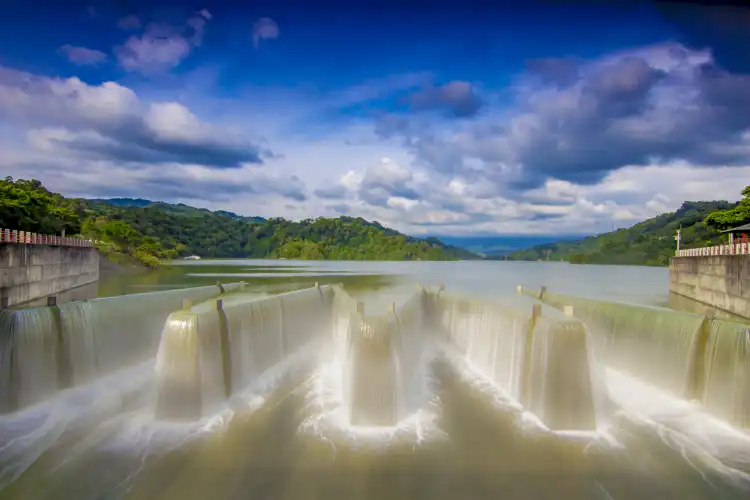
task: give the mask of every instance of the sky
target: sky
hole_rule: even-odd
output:
[[[739,199],[750,173],[750,10],[683,3],[535,1],[362,0],[357,2],[276,0],[180,2],[4,0],[0,29],[0,175],[39,179],[51,190],[75,197],[138,197],[259,216],[298,219],[346,215],[363,217],[411,234],[464,236],[597,234],[677,209],[684,200]]]

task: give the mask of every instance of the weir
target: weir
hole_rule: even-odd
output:
[[[157,416],[170,419],[194,419],[206,415],[232,394],[314,341],[324,339],[331,340],[331,306],[334,289],[330,286],[316,287],[277,295],[262,299],[238,296],[233,298],[211,300],[170,314],[164,326],[156,360]]]
[[[572,318],[554,320],[542,316],[538,307],[528,313],[496,304],[420,287],[403,305],[392,304],[385,315],[366,315],[364,304],[353,299],[340,285],[319,286],[263,298],[241,292],[245,284],[238,283],[91,300],[46,307],[4,311],[0,316],[2,346],[0,364],[0,408],[6,414],[48,399],[58,391],[77,386],[130,365],[155,358],[155,415],[162,419],[195,420],[211,414],[220,404],[294,358],[312,359],[320,353],[331,353],[340,369],[343,403],[349,423],[356,426],[393,426],[420,408],[426,389],[429,345],[462,357],[480,373],[540,418],[552,430],[591,430],[596,428],[595,396],[591,376],[588,333],[583,323]],[[721,373],[717,367],[715,377],[705,381],[706,385],[717,384]]]
[[[451,351],[465,356],[479,371],[538,416],[552,430],[593,430],[596,426],[593,386],[590,374],[587,331],[582,323],[576,320],[554,321],[541,316],[538,307],[532,314],[422,288],[401,306],[392,305],[385,315],[366,315],[364,304],[353,299],[337,284],[298,291],[261,299],[237,297],[231,300],[211,300],[171,314],[165,325],[156,364],[158,416],[169,419],[196,419],[211,413],[217,405],[308,345],[329,345],[340,369],[343,403],[349,423],[356,426],[393,426],[418,408],[420,402],[414,395],[425,391],[425,345],[436,341]]]
[[[520,292],[559,309],[572,305],[573,315],[588,325],[591,330],[597,357],[606,365],[630,374],[654,385],[676,396],[699,402],[707,412],[741,427],[750,428],[750,330],[746,324],[724,321],[711,317],[657,308],[569,296],[547,291],[544,287],[538,291],[519,287]]]
[[[537,416],[550,430],[594,430],[596,426],[596,406],[589,352],[589,336],[584,324],[571,318],[563,321],[554,321],[541,315],[541,308],[535,307],[530,314],[493,303],[439,292],[433,297],[424,297],[433,316],[430,330],[433,335],[467,360],[479,372]]]
[[[58,306],[0,310],[0,414],[15,411],[44,400],[58,391],[83,384],[95,378],[150,358],[155,355],[163,325],[169,314],[180,308],[184,300],[198,301],[241,289],[245,284],[239,283],[137,294],[67,303]]]
[[[424,379],[422,375],[423,327],[422,289],[401,306],[391,305],[387,314],[379,316],[366,316],[363,302],[357,303],[338,286],[335,290],[334,314],[336,350],[341,360],[344,402],[349,420],[353,425],[380,426],[393,426],[415,409],[408,395],[419,393]]]

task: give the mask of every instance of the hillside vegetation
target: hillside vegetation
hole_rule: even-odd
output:
[[[750,187],[743,191],[745,197],[739,204],[723,201],[684,202],[676,212],[662,214],[627,228],[575,241],[567,241],[540,245],[524,250],[513,252],[506,257],[510,260],[561,260],[573,263],[664,266],[668,265],[670,257],[674,255],[676,247],[675,237],[677,230],[681,228],[681,244],[683,248],[688,248],[719,244],[726,241],[726,235],[722,235],[718,230],[737,226],[750,221]]]
[[[267,220],[256,217],[245,217],[229,212],[200,209],[181,204],[177,205],[138,199],[90,200],[69,198],[47,191],[39,181],[7,178],[0,182],[0,227],[57,235],[64,229],[68,235],[79,235],[93,239],[100,250],[114,260],[133,259],[155,268],[161,260],[194,255],[205,257],[229,257],[350,260],[451,260],[479,258],[475,254],[446,244],[435,238],[417,239],[384,227],[378,223],[350,217],[309,219],[297,222],[279,218]]]

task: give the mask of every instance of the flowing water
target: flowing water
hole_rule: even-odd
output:
[[[347,347],[336,341],[332,349],[299,340],[292,355],[255,373],[237,372],[245,387],[194,422],[166,422],[155,418],[154,358],[117,370],[114,362],[88,358],[69,361],[83,380],[50,400],[0,417],[0,498],[110,498],[405,499],[566,498],[577,499],[750,498],[750,435],[698,411],[692,403],[668,395],[609,365],[591,374],[608,397],[587,403],[596,407],[596,432],[553,432],[518,404],[520,383],[512,369],[516,353],[486,338],[481,323],[466,321],[462,329],[478,333],[473,339],[466,336],[456,357],[408,337],[398,339],[395,381],[367,385],[381,366],[372,361],[394,345],[371,343],[360,350],[366,359],[348,367]],[[365,302],[368,315],[380,315],[413,295],[416,283],[445,286],[447,290],[530,311],[533,301],[515,293],[515,285],[543,286],[560,293],[659,306],[669,305],[667,269],[606,266],[575,266],[561,263],[451,262],[384,263],[383,262],[189,261],[154,274],[111,277],[91,292],[101,296],[246,281],[249,293],[265,295],[326,283],[342,283],[354,299]],[[161,328],[132,313],[107,309],[109,302],[60,305],[63,329],[81,331],[76,352],[84,353],[97,336],[89,333],[107,329],[105,339],[112,346],[92,352],[122,353],[135,359],[141,350],[156,350]],[[668,385],[682,382],[663,377],[657,358],[631,361]],[[387,416],[365,410],[359,426],[349,425],[353,412],[379,398]],[[43,396],[60,377],[42,373],[33,386]],[[252,321],[226,303],[226,318],[233,324]],[[37,314],[24,317],[43,326],[56,320]],[[368,324],[374,343],[383,324]],[[364,385],[367,397],[359,404],[360,391],[348,379]],[[80,307],[97,307],[96,314],[76,314]],[[382,394],[391,394],[390,406],[382,404]],[[663,355],[683,356],[683,349]],[[296,331],[306,325],[302,314]]]

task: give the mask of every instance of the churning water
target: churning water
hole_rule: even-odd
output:
[[[193,421],[177,422],[157,419],[156,355],[163,324],[153,327],[145,319],[116,312],[113,327],[133,335],[132,344],[117,338],[107,347],[85,351],[114,358],[121,348],[134,361],[125,367],[93,357],[73,358],[69,364],[82,379],[50,397],[59,374],[41,376],[55,382],[30,384],[28,406],[0,417],[0,498],[239,498],[280,499],[383,498],[660,499],[749,498],[750,440],[747,433],[702,412],[693,403],[673,397],[620,370],[591,363],[593,430],[554,430],[522,406],[521,380],[513,367],[521,355],[511,340],[517,328],[513,320],[503,327],[508,336],[492,337],[479,321],[460,320],[462,349],[449,349],[440,337],[415,338],[416,326],[407,317],[397,337],[385,335],[381,314],[393,299],[400,304],[414,285],[404,278],[377,292],[378,305],[369,300],[375,292],[365,289],[358,293],[378,319],[363,326],[363,345],[354,345],[347,336],[352,320],[344,318],[333,325],[333,342],[296,338],[295,344],[260,344],[269,338],[249,340],[270,353],[262,359],[231,359],[237,388],[229,399],[214,404]],[[569,281],[547,268],[525,275],[550,276],[546,283],[502,275],[489,287],[491,273],[502,274],[495,263],[487,263],[476,280],[480,296],[491,297],[494,287],[515,306],[519,299],[511,296],[515,283],[544,284]],[[480,265],[472,262],[457,272],[455,263],[419,263],[411,281],[456,283],[459,290],[470,291],[469,277]],[[88,332],[80,342],[97,343],[97,331],[108,328],[105,313],[69,320],[63,330]],[[226,306],[232,324],[253,324],[256,318]],[[631,300],[645,280],[621,294]],[[305,330],[303,314],[293,326],[295,331]],[[43,326],[47,319],[27,317]],[[382,358],[394,365],[384,371]],[[267,322],[263,328],[284,328]]]

